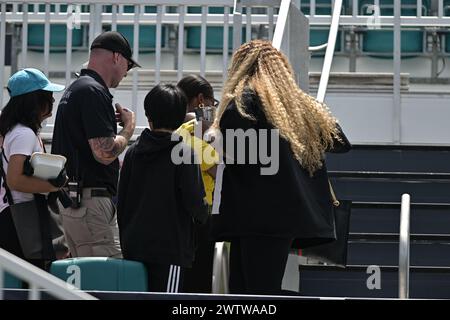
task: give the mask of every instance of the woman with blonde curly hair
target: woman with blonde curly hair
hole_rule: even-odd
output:
[[[346,152],[352,147],[328,108],[301,90],[296,83],[292,69],[287,58],[267,41],[255,40],[243,45],[235,52],[213,126],[221,131],[224,141],[225,163],[220,194],[219,214],[214,219],[214,236],[217,241],[231,241],[229,288],[232,293],[257,294],[279,294],[288,255],[291,247],[304,248],[332,241],[335,237],[332,203],[324,159],[325,152]],[[263,175],[261,169],[268,165],[260,159],[255,163],[247,160],[252,158],[252,148],[256,145],[259,149],[265,144],[278,161],[278,170],[275,174]],[[268,134],[258,134],[253,142],[246,141],[243,147],[229,144],[230,136],[236,143],[237,129],[260,133],[265,130],[278,133],[278,150]],[[233,155],[243,149],[245,163],[234,161]],[[229,135],[230,129],[235,135]]]

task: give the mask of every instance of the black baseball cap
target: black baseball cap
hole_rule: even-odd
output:
[[[132,51],[130,45],[128,41],[121,33],[114,31],[108,31],[104,32],[95,38],[91,45],[91,50],[96,48],[100,48],[115,52],[121,53],[130,63],[129,69],[136,67],[142,67],[137,62],[132,59]]]

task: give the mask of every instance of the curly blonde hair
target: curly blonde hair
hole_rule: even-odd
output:
[[[228,78],[224,86],[221,99],[213,126],[218,129],[222,115],[229,103],[234,100],[240,114],[244,117],[252,119],[252,116],[247,113],[242,102],[242,96],[245,88],[254,91],[262,102],[262,110],[268,120],[274,127],[279,129],[280,135],[289,142],[291,148],[297,160],[311,175],[322,166],[325,150],[333,146],[333,139],[341,140],[337,126],[337,120],[330,112],[327,106],[304,92],[299,88],[295,80],[293,71],[286,56],[272,46],[270,42],[259,40],[254,40],[242,45],[233,56],[231,66],[228,72]]]

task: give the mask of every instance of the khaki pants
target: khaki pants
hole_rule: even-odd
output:
[[[69,208],[61,208],[61,214],[64,231],[66,238],[72,257],[105,257],[122,258],[117,222],[116,209],[111,199],[107,197],[91,197],[91,188],[83,188],[82,207],[77,209]]]

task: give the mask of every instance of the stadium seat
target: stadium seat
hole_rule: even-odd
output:
[[[363,40],[362,51],[375,56],[379,55],[385,57],[392,57],[393,53],[393,30],[366,30],[363,35]],[[423,31],[416,30],[401,31],[401,49],[402,55],[409,55],[423,53]]]
[[[66,52],[66,34],[67,26],[64,24],[54,24],[50,26],[50,52]],[[28,45],[32,51],[33,50],[42,51],[44,46],[44,24],[30,24],[28,27]],[[77,49],[77,47],[81,47],[83,44],[83,31],[84,25],[79,29],[72,29],[72,49]]]
[[[112,291],[130,291],[143,292],[147,291],[147,272],[145,266],[139,262],[120,259],[116,259],[100,257],[86,257],[84,258],[75,258],[56,261],[52,263],[50,271],[53,275],[65,281],[74,274],[73,270],[67,269],[71,266],[76,266],[80,268],[80,289],[85,290]]]

